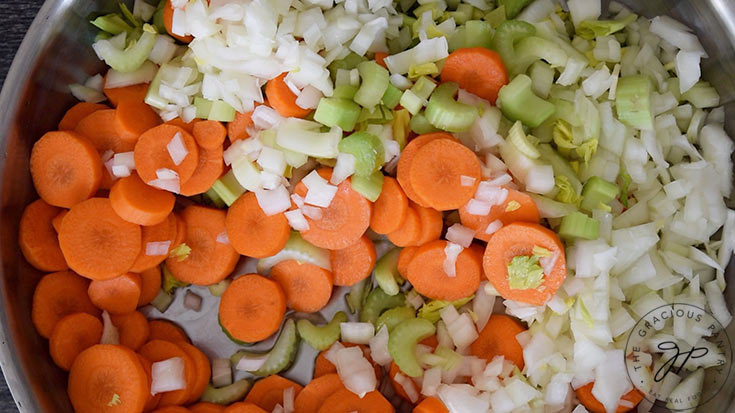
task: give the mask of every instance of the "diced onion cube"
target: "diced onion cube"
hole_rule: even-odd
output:
[[[160,393],[185,389],[186,387],[186,380],[184,366],[184,360],[179,357],[175,357],[169,359],[153,363],[151,367],[151,374],[152,378],[151,389],[151,394],[154,395]]]
[[[145,254],[147,256],[163,256],[168,255],[170,247],[171,241],[164,241],[160,242],[150,242],[146,243],[146,247]]]
[[[183,141],[183,138],[180,132],[177,132],[166,146],[169,154],[173,162],[176,166],[180,165],[189,153]]]

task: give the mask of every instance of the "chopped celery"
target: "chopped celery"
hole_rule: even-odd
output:
[[[435,76],[439,74],[440,70],[436,63],[431,62],[418,65],[411,64],[408,71],[407,76],[410,79],[414,79],[418,78],[422,76]]]
[[[244,357],[262,357],[267,354],[266,362],[257,370],[249,372],[254,375],[259,376],[268,376],[279,372],[286,369],[293,361],[297,353],[299,341],[296,324],[293,319],[288,319],[283,326],[277,340],[271,350],[264,354],[243,351],[239,351],[231,357],[232,364],[237,367],[238,362]]]
[[[620,20],[584,20],[577,26],[576,31],[579,36],[585,39],[590,40],[600,37],[608,36],[624,29],[629,24],[635,21],[639,17],[635,14],[632,13]]]
[[[482,47],[491,49],[494,30],[490,24],[481,20],[470,20],[461,26],[453,33],[449,39],[449,51],[451,52],[461,48]]]
[[[216,297],[220,297],[224,292],[230,284],[232,282],[228,279],[226,279],[219,282],[219,283],[208,286],[208,289],[211,295]]]
[[[432,94],[426,107],[425,115],[430,124],[440,129],[452,132],[462,132],[468,130],[472,125],[478,116],[478,111],[476,107],[458,102],[456,101],[454,97],[458,90],[458,84],[453,82],[447,82],[440,84]]]
[[[468,21],[473,18],[473,12],[474,8],[470,4],[462,3],[457,6],[456,10],[448,13],[450,18],[451,16],[454,20],[457,25],[464,25]],[[457,30],[461,30],[461,27]]]
[[[404,26],[400,29],[398,37],[387,40],[387,44],[391,55],[399,53],[410,48],[412,41],[412,34],[410,26]]]
[[[155,298],[151,301],[151,305],[159,311],[159,312],[164,313],[172,303],[174,298],[172,294],[167,293],[164,289],[160,289],[158,293]]]
[[[245,398],[252,385],[251,381],[247,379],[242,379],[224,387],[216,388],[209,384],[201,396],[200,401],[222,405],[229,405]]]
[[[385,160],[385,154],[382,142],[377,136],[366,132],[356,132],[344,138],[339,143],[339,148],[340,152],[352,154],[355,158],[355,174],[361,176],[369,176],[380,169]]]
[[[288,240],[282,249],[276,254],[270,257],[263,258],[259,260],[256,268],[258,273],[262,274],[268,272],[272,267],[281,262],[287,260],[296,260],[300,262],[316,265],[327,270],[331,270],[330,257],[329,251],[315,246],[303,239],[298,231],[292,231]]]
[[[359,315],[359,320],[362,322],[370,322],[375,325],[379,316],[386,310],[392,308],[405,305],[405,297],[403,293],[400,293],[392,296],[388,295],[381,289],[377,288],[372,291],[368,294],[362,309]]]
[[[359,87],[347,84],[342,85],[336,86],[333,93],[332,98],[339,98],[351,100],[353,99]]]
[[[538,60],[531,65],[529,74],[532,81],[532,88],[533,92],[543,98],[547,98],[549,94],[554,81],[555,71],[548,63]]]
[[[621,170],[618,178],[621,182],[620,189],[621,189],[620,196],[621,202],[627,209],[628,205],[628,200],[629,196],[628,194],[629,188],[632,182],[631,176],[627,173],[623,167]]]
[[[699,109],[709,108],[718,106],[720,103],[720,97],[715,88],[711,86],[709,82],[701,81],[697,83],[682,95],[683,99],[690,102],[693,106]]]
[[[299,320],[297,323],[298,332],[301,337],[308,345],[317,350],[322,351],[327,349],[339,339],[340,335],[340,324],[347,321],[347,314],[339,310],[328,324],[321,326],[315,326],[311,321],[304,319]]]
[[[553,115],[556,109],[552,103],[540,98],[534,94],[531,88],[532,81],[527,75],[517,75],[511,82],[500,89],[498,96],[498,103],[504,115],[513,121],[518,120],[531,127],[537,127],[543,123],[546,119]]]
[[[498,5],[500,6],[491,11],[486,14],[482,19],[486,21],[491,24],[493,28],[497,29],[506,19],[505,7],[502,5]]]
[[[581,194],[575,190],[573,186],[567,176],[563,175],[556,175],[555,178],[555,186],[558,190],[555,199],[559,201],[567,204],[578,205],[581,200]]]
[[[600,224],[598,220],[591,218],[585,214],[580,212],[575,212],[563,217],[558,232],[559,236],[567,239],[580,238],[594,240],[598,238],[599,234],[599,228]]]
[[[594,175],[585,184],[582,193],[583,198],[580,207],[584,210],[589,212],[599,208],[600,205],[607,205],[619,195],[619,188],[614,184]]]
[[[333,159],[338,155],[339,151],[337,146],[343,134],[339,128],[333,128],[327,132],[322,132],[318,129],[312,129],[313,126],[320,126],[319,123],[311,122],[293,118],[289,118],[278,128],[277,139],[278,146],[300,153],[317,158]]]
[[[212,101],[211,108],[208,115],[207,119],[210,120],[224,122],[231,122],[234,120],[236,112],[234,108],[223,100],[216,100]]]
[[[514,257],[507,266],[509,287],[512,289],[534,289],[540,286],[543,282],[544,272],[543,268],[539,264],[539,257],[535,255],[532,256],[520,255]]]
[[[97,17],[93,21],[89,22],[104,32],[114,35],[117,35],[124,32],[131,32],[134,28],[127,23],[118,13],[113,13]]]
[[[565,66],[568,58],[566,53],[554,42],[538,36],[530,36],[522,39],[514,46],[514,60],[506,63],[513,75],[516,74],[524,73],[531,64],[542,59],[548,62],[553,67],[560,67]]]
[[[422,376],[424,371],[416,358],[415,351],[416,344],[420,341],[434,334],[436,329],[433,323],[424,319],[413,318],[402,322],[395,327],[392,334],[389,334],[388,349],[391,356],[402,372],[411,377],[418,377]]]
[[[213,101],[204,98],[199,96],[196,96],[193,103],[196,109],[196,117],[200,119],[208,119],[210,114],[212,111]]]
[[[362,195],[371,202],[375,202],[381,194],[384,177],[382,171],[377,171],[368,176],[354,175],[350,178],[351,188]]]
[[[507,138],[507,140],[519,150],[523,154],[532,159],[538,159],[541,155],[536,147],[527,137],[523,129],[522,123],[520,121],[516,121],[509,131]]]
[[[255,163],[251,161],[245,156],[242,156],[235,160],[231,165],[234,176],[239,184],[245,189],[251,191],[255,191],[261,188],[262,184],[262,180],[260,170]]]
[[[410,90],[420,99],[424,101],[424,102],[428,100],[432,93],[436,89],[437,85],[436,82],[425,76],[420,76],[416,81]]]
[[[395,108],[399,103],[402,96],[402,91],[396,87],[391,84],[389,84],[386,90],[381,99],[381,103],[386,107],[391,110]]]
[[[113,69],[117,71],[127,73],[137,70],[147,59],[156,42],[156,35],[155,30],[152,26],[146,25],[149,30],[145,30],[139,39],[131,46],[123,50],[117,48],[112,44],[110,40],[101,40],[93,44],[93,47],[98,56],[108,64]]]
[[[241,186],[235,176],[233,171],[231,170],[216,181],[209,190],[213,190],[227,206],[231,205],[245,192],[245,188]]]
[[[174,248],[174,249],[170,251],[169,256],[171,258],[176,258],[179,262],[183,261],[187,259],[191,252],[191,248],[184,243],[182,243]]]
[[[377,320],[375,328],[377,332],[384,325],[386,326],[389,332],[393,330],[395,326],[406,320],[415,318],[415,312],[414,308],[405,306],[400,306],[385,311]]]
[[[425,319],[433,323],[437,322],[440,318],[440,311],[447,306],[452,305],[456,308],[463,306],[474,298],[474,296],[470,296],[453,302],[451,302],[440,300],[433,300],[425,304],[419,309],[417,317]]]
[[[411,118],[409,112],[405,109],[402,109],[394,111],[394,117],[392,125],[393,133],[393,137],[395,141],[399,143],[401,149],[403,149],[407,142],[408,133],[410,129],[409,123]]]
[[[575,172],[566,160],[562,157],[548,144],[540,144],[537,149],[538,149],[543,159],[551,164],[554,171],[555,176],[564,176],[569,184],[572,186],[573,190],[576,194],[580,194],[582,190],[582,184]]]
[[[372,287],[372,277],[368,277],[351,286],[349,292],[345,296],[346,303],[351,313],[362,312],[362,307],[371,291]]]
[[[426,118],[423,113],[418,113],[411,117],[409,122],[409,126],[410,130],[419,135],[424,134],[435,132],[439,131],[439,129],[430,124]]]
[[[321,99],[314,114],[314,120],[330,127],[336,126],[347,132],[354,130],[355,126],[360,115],[361,110],[360,106],[348,99],[338,98],[333,97],[329,98],[326,97]]]
[[[162,265],[163,279],[163,291],[168,294],[170,294],[176,289],[180,287],[186,287],[190,285],[190,283],[183,282],[175,278],[166,265]],[[184,243],[180,245],[185,245]]]
[[[651,90],[652,86],[649,78],[643,75],[636,75],[623,77],[619,78],[615,99],[616,110],[619,119],[624,123],[635,128],[647,130],[653,129],[653,118],[651,108]]]
[[[105,40],[109,39],[113,37],[112,35],[106,32],[102,31],[100,31],[95,35],[94,42],[96,42],[99,40]]]
[[[358,118],[358,123],[362,123],[365,122],[375,124],[382,124],[389,123],[392,119],[392,111],[389,109],[381,105],[375,107],[371,110],[363,107]]]
[[[403,93],[399,101],[400,105],[407,110],[413,115],[417,115],[426,103],[426,100],[419,97],[410,89],[406,89]]]
[[[441,12],[438,7],[436,3],[425,3],[420,5],[420,6],[413,10],[413,13],[416,18],[420,18],[426,11],[432,11],[432,20],[437,20],[441,16]]]
[[[397,269],[398,258],[402,249],[398,248],[394,248],[385,254],[377,263],[374,269],[375,278],[378,285],[385,293],[392,296],[398,294],[400,290],[397,280],[400,276]]]
[[[515,61],[515,53],[514,44],[521,39],[532,36],[536,33],[536,28],[531,24],[524,21],[516,20],[505,20],[498,26],[493,39],[493,49],[499,53],[503,61],[507,63]]]
[[[516,17],[526,6],[532,2],[532,0],[499,0],[498,4],[504,6],[507,19],[512,19]]]
[[[164,19],[164,11],[167,0],[161,0],[158,5],[152,19],[153,23],[152,23],[156,29],[158,33],[167,33],[167,30],[165,26]]]
[[[160,96],[159,92],[163,77],[164,71],[159,68],[149,86],[144,100],[146,104],[160,110],[164,110],[169,103],[168,100]],[[162,68],[166,66],[166,63],[160,67]]]
[[[142,27],[142,24],[140,20],[133,15],[133,14],[125,4],[121,2],[121,3],[118,4],[122,14],[128,22],[132,23],[135,27]]]
[[[226,205],[220,196],[211,188],[203,194],[204,201],[211,205],[215,206],[217,208],[224,208]]]
[[[362,82],[354,97],[354,101],[362,106],[370,109],[379,104],[390,83],[388,70],[378,64],[374,61],[367,61],[358,64],[357,68],[360,74]]]
[[[351,51],[347,56],[342,59],[333,61],[328,67],[328,69],[330,72],[333,80],[336,79],[336,74],[338,69],[342,69],[349,70],[357,68],[358,64],[367,61],[367,58],[359,55]]]

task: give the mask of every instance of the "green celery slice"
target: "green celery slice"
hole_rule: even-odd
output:
[[[483,47],[488,49],[492,47],[492,39],[494,34],[494,30],[490,23],[480,20],[468,20],[454,32],[449,39],[449,51],[452,52],[458,49],[462,48]]]
[[[507,19],[512,19],[516,17],[526,6],[532,2],[532,0],[501,0],[497,3],[504,6]]]
[[[336,126],[347,132],[354,130],[361,112],[361,107],[349,99],[331,97],[333,98],[322,98],[314,114],[314,120],[327,126],[332,127]]]
[[[356,93],[354,97],[354,101],[364,107],[371,109],[380,103],[381,99],[385,93],[390,83],[388,70],[379,65],[374,61],[367,61],[358,64],[357,68],[360,74],[362,81],[361,85]]]
[[[385,293],[392,296],[398,294],[400,290],[397,280],[400,276],[398,273],[397,265],[399,256],[402,248],[394,248],[381,257],[381,258],[377,263],[374,270],[375,278],[378,285]]]
[[[333,81],[336,80],[336,74],[338,69],[350,70],[357,68],[358,64],[367,61],[366,57],[358,55],[354,52],[350,52],[347,56],[342,59],[333,61],[328,67],[329,72],[330,71]]]
[[[315,326],[310,320],[302,319],[297,322],[297,327],[299,335],[308,345],[317,350],[322,351],[327,349],[339,339],[340,335],[340,324],[347,321],[347,314],[339,310],[328,324],[321,326]]]
[[[440,130],[429,123],[429,122],[423,113],[418,113],[410,118],[409,125],[410,130],[420,135],[430,133],[437,132]]]
[[[281,262],[287,260],[295,260],[316,265],[325,269],[331,272],[330,255],[329,251],[315,246],[303,239],[298,231],[292,231],[288,240],[283,248],[276,254],[270,257],[260,259],[257,264],[257,272],[262,274],[268,272],[272,267]]]
[[[155,29],[149,25],[145,25],[150,30],[145,30],[139,39],[131,46],[124,50],[117,49],[111,44],[109,40],[101,40],[93,44],[93,47],[99,56],[112,68],[117,71],[127,73],[137,70],[147,59],[156,42],[156,36]]]
[[[231,122],[234,120],[236,112],[234,108],[223,100],[216,100],[212,101],[210,109],[207,118],[209,120],[224,122]]]
[[[208,119],[211,112],[212,111],[213,101],[206,99],[202,97],[196,96],[194,99],[194,105],[196,109],[196,117],[200,119]]]
[[[390,333],[397,325],[406,320],[415,318],[415,308],[404,306],[400,306],[385,311],[378,319],[375,328],[378,332],[382,326],[386,326]]]
[[[173,295],[168,293],[162,288],[159,291],[155,298],[149,303],[160,312],[163,313],[169,308],[173,301]]]
[[[403,93],[399,101],[400,105],[407,110],[413,115],[417,115],[426,103],[426,100],[416,95],[417,94],[410,89],[406,89]]]
[[[413,85],[410,89],[415,95],[423,101],[428,100],[434,90],[436,89],[437,85],[434,81],[429,78],[425,76],[420,76]]]
[[[537,127],[554,114],[556,108],[552,103],[540,98],[534,94],[531,87],[532,83],[531,79],[526,75],[517,75],[511,82],[500,89],[498,96],[499,105],[504,115],[510,119],[515,121],[519,120],[525,124],[533,128]]]
[[[651,97],[652,87],[650,79],[643,75],[621,77],[618,82],[615,102],[618,118],[624,123],[635,128],[647,130],[653,129],[653,118],[651,108]]]
[[[567,239],[580,238],[592,240],[598,239],[600,222],[580,212],[574,212],[574,213],[567,215],[562,218],[558,233],[562,237]]]
[[[361,312],[368,295],[370,294],[372,287],[372,278],[368,277],[350,287],[350,291],[345,296],[345,301],[351,313]]]
[[[162,265],[163,279],[163,290],[166,294],[170,294],[176,289],[182,287],[186,287],[191,284],[179,280],[175,278],[166,265]]]
[[[356,132],[342,139],[339,143],[338,147],[340,152],[352,154],[355,158],[355,175],[362,176],[369,176],[378,171],[385,161],[385,154],[382,142],[377,136],[366,132]]]
[[[524,21],[516,20],[505,20],[498,26],[493,39],[493,49],[499,53],[503,61],[507,64],[515,61],[515,51],[514,44],[518,41],[526,37],[533,36],[536,32],[536,28],[531,24]]]
[[[391,84],[389,84],[384,94],[381,99],[382,104],[389,109],[394,109],[399,103],[403,92],[399,89]]]
[[[418,318],[414,318],[402,322],[395,327],[389,336],[388,349],[391,356],[402,372],[411,377],[419,377],[423,375],[424,371],[417,359],[415,353],[415,348],[418,342],[434,334],[436,329],[433,323],[427,320]]]
[[[585,184],[582,193],[583,197],[580,206],[584,210],[590,212],[599,208],[601,204],[606,205],[616,198],[620,192],[618,186],[594,175]]]
[[[161,0],[158,5],[152,19],[153,23],[152,23],[156,29],[158,33],[162,33],[164,34],[168,32],[165,26],[164,19],[163,14],[164,16],[164,11],[167,0]]]
[[[359,318],[361,322],[370,322],[375,325],[379,317],[385,310],[396,307],[405,305],[405,297],[402,292],[392,296],[386,294],[382,289],[378,288],[369,293],[361,311],[360,310]]]
[[[249,373],[258,376],[266,376],[275,374],[286,369],[293,361],[297,352],[299,340],[296,324],[291,318],[285,323],[277,340],[272,349],[267,354],[266,362],[257,370]],[[240,350],[230,358],[235,367],[242,357],[261,357],[265,354],[261,354]]]
[[[715,107],[720,105],[720,97],[714,86],[713,88],[709,82],[700,81],[682,95],[683,99],[690,102],[695,107],[699,109],[710,108]]]
[[[375,202],[381,194],[384,177],[382,171],[377,171],[368,176],[364,176],[355,174],[350,179],[351,188],[359,193],[371,202]]]
[[[433,300],[423,305],[418,312],[417,317],[428,320],[433,323],[437,322],[440,318],[440,311],[447,306],[452,305],[456,308],[463,306],[474,298],[474,295],[469,297],[452,302],[440,300]]]
[[[105,32],[113,35],[117,35],[123,32],[131,32],[134,28],[127,23],[120,15],[116,13],[104,15],[96,18],[90,22],[93,25]]]
[[[557,45],[552,41],[536,36],[530,36],[522,39],[514,46],[515,59],[508,63],[510,70],[513,74],[524,73],[534,62],[543,59],[553,67],[565,66],[568,58],[566,53]]]
[[[228,206],[232,205],[246,190],[240,185],[235,176],[233,171],[231,170],[215,182],[210,189],[219,196],[222,201]]]
[[[227,386],[219,388],[214,388],[211,384],[208,385],[201,397],[199,401],[223,405],[228,405],[237,401],[244,399],[252,386],[252,382],[247,379],[242,379]]]
[[[347,84],[342,85],[336,86],[333,93],[332,98],[339,98],[351,100],[353,99],[359,87]]]
[[[407,142],[408,133],[410,129],[410,120],[411,118],[409,112],[405,109],[401,109],[399,110],[395,110],[393,114],[394,118],[392,123],[393,135],[394,140],[398,142],[401,149],[403,149]]]
[[[430,124],[437,128],[451,132],[460,132],[467,131],[472,125],[478,116],[478,111],[476,107],[457,102],[453,97],[457,92],[459,87],[457,83],[450,82],[440,84],[433,93],[426,107],[425,115]]]
[[[581,22],[576,29],[577,34],[581,37],[588,40],[592,40],[598,37],[608,36],[624,29],[629,24],[637,20],[638,16],[632,13],[620,20],[585,20]]]

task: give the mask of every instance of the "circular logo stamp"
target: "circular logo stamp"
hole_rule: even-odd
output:
[[[713,399],[723,388],[731,369],[733,353],[730,340],[722,325],[713,316],[697,305],[682,303],[674,303],[652,309],[635,324],[627,339],[625,351],[626,357],[626,370],[631,381],[649,403],[675,411],[691,411]]]

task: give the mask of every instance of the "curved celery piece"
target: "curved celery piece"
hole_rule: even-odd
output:
[[[359,55],[353,52],[351,52],[342,59],[336,60],[331,63],[328,67],[328,69],[330,72],[333,80],[335,80],[338,69],[342,69],[349,70],[356,68],[362,62],[367,61],[367,58]]]
[[[209,286],[208,289],[211,295],[218,297],[221,296],[230,284],[231,282],[229,279],[225,279],[216,284],[212,285]]]
[[[159,92],[163,77],[164,71],[159,68],[149,86],[144,100],[146,104],[153,107],[161,110],[165,108],[168,104],[168,100],[160,96]],[[163,67],[167,64],[165,64],[160,67]]]
[[[235,176],[233,171],[231,170],[215,182],[209,190],[212,191],[228,206],[232,205],[246,190],[240,185]]]
[[[352,100],[359,87],[348,84],[341,84],[343,85],[336,86],[333,93],[332,98],[339,98]]]
[[[251,346],[253,343],[244,342],[244,341],[236,339],[224,326],[218,316],[218,322],[221,329],[224,334],[234,343],[238,345],[245,346]]]
[[[169,308],[173,301],[173,295],[168,293],[161,288],[156,296],[153,300],[149,303],[160,312],[163,313]]]
[[[509,131],[507,138],[508,141],[516,147],[523,154],[532,159],[538,159],[541,155],[538,150],[529,139],[526,135],[523,129],[521,121],[516,121]]]
[[[652,87],[650,79],[646,76],[642,75],[636,75],[623,77],[619,79],[615,98],[616,110],[619,119],[624,123],[635,128],[647,130],[653,129],[653,118],[651,108],[651,95]]]
[[[163,276],[163,291],[168,294],[170,294],[176,289],[180,287],[186,287],[190,285],[190,283],[183,282],[175,278],[165,264],[162,268]]]
[[[440,130],[429,123],[423,113],[418,113],[410,118],[409,125],[410,130],[419,135],[424,134],[436,132]]]
[[[361,312],[365,302],[372,289],[372,278],[368,277],[350,287],[350,291],[345,296],[345,301],[351,313]]]
[[[332,319],[328,324],[321,326],[315,326],[310,320],[302,319],[297,322],[297,327],[299,335],[308,345],[317,350],[322,351],[327,349],[340,338],[340,324],[347,321],[347,314],[341,311],[336,313]]]
[[[386,294],[392,296],[398,294],[400,290],[397,280],[399,276],[397,268],[398,259],[402,248],[394,248],[381,257],[381,258],[377,263],[374,270],[375,278],[378,285]]]
[[[517,76],[508,84],[501,88],[498,95],[499,105],[504,115],[514,121],[518,120],[531,127],[537,127],[543,123],[546,119],[553,115],[556,109],[552,103],[540,98],[534,94],[531,87],[532,83],[531,79],[526,75],[522,74]]]
[[[208,113],[207,119],[216,121],[225,122],[231,122],[234,120],[236,111],[233,107],[226,102],[222,100],[215,100],[211,102],[211,106]]]
[[[354,102],[345,98],[331,97],[333,98],[322,98],[320,101],[314,114],[314,120],[326,126],[331,127],[337,126],[344,131],[353,131],[361,113],[361,107]]]
[[[298,231],[292,231],[290,236],[284,247],[276,255],[258,260],[257,272],[262,274],[267,272],[274,266],[282,261],[289,260],[295,260],[316,265],[325,269],[331,271],[330,255],[329,251],[315,246],[304,240]]]
[[[294,359],[298,349],[299,339],[296,324],[293,319],[288,319],[284,325],[279,336],[271,350],[264,354],[249,352],[240,350],[231,357],[232,364],[236,366],[243,357],[261,357],[267,354],[266,362],[257,370],[249,373],[258,376],[266,376],[278,373],[290,366]]]
[[[455,308],[459,308],[473,299],[474,295],[471,296],[452,302],[441,300],[433,300],[424,304],[418,311],[417,317],[431,321],[433,323],[437,322],[440,318],[440,313],[442,309],[452,304]]]
[[[342,139],[339,143],[338,147],[340,152],[348,153],[355,157],[355,174],[359,176],[369,176],[380,169],[385,160],[385,154],[382,141],[375,135],[365,132],[356,132]]]
[[[532,36],[536,33],[536,28],[531,24],[524,21],[516,20],[505,20],[498,26],[493,39],[493,49],[499,53],[506,66],[515,60],[515,50],[514,46],[515,42],[527,37]]]
[[[380,103],[382,98],[390,84],[390,76],[387,69],[379,65],[374,61],[368,61],[357,64],[357,66],[362,82],[360,87],[354,97],[354,101],[364,107],[368,108],[372,108]]]
[[[388,349],[391,356],[402,372],[411,377],[418,377],[422,376],[424,371],[417,359],[415,353],[416,344],[420,341],[434,334],[436,330],[435,324],[427,320],[418,318],[413,318],[399,323],[393,330],[389,336],[388,345]]]
[[[560,67],[566,65],[568,58],[566,53],[552,41],[536,36],[530,36],[522,39],[514,46],[515,59],[511,62],[507,63],[513,74],[517,74],[524,73],[534,62],[542,59],[549,63],[552,67]]]
[[[599,234],[599,228],[600,224],[598,220],[592,218],[581,212],[575,212],[563,217],[558,232],[559,236],[566,239],[579,238],[594,240],[598,238]]]
[[[114,35],[117,35],[123,32],[131,32],[134,28],[127,23],[120,15],[115,13],[100,16],[89,22],[104,32]]]
[[[376,324],[377,320],[384,310],[405,305],[405,297],[403,293],[400,293],[392,296],[388,295],[381,289],[377,288],[368,295],[365,303],[359,315],[360,322],[369,322]]]
[[[492,39],[495,31],[489,23],[481,20],[470,20],[461,26],[450,36],[448,44],[450,53],[460,48],[483,47],[488,49],[492,47]]]
[[[335,158],[338,154],[337,146],[343,134],[339,128],[333,128],[327,132],[320,132],[321,124],[294,118],[288,118],[278,129],[277,138],[276,142],[281,147],[299,153],[318,158],[323,158],[330,159]]]
[[[216,388],[211,385],[208,385],[201,397],[199,401],[223,405],[227,405],[242,400],[246,396],[252,385],[251,381],[247,379],[242,379],[224,387]]]
[[[385,325],[390,333],[397,325],[406,320],[415,318],[415,308],[404,306],[400,306],[385,311],[378,319],[375,328],[378,332],[382,326]]]
[[[618,186],[603,179],[597,176],[592,176],[587,181],[584,186],[582,193],[582,200],[580,206],[585,211],[591,212],[602,204],[606,205],[618,196],[620,192]]]
[[[391,110],[395,108],[399,103],[403,92],[399,89],[391,84],[389,84],[384,94],[381,99],[381,103],[386,107]]]
[[[117,49],[109,40],[100,40],[92,45],[98,56],[102,59],[112,68],[120,72],[132,72],[139,68],[147,59],[156,42],[156,37],[155,28],[149,25],[145,25],[146,29],[138,40],[130,47],[124,50]]]
[[[353,175],[350,179],[351,188],[359,193],[371,202],[375,202],[379,197],[382,191],[382,189],[384,178],[382,171],[377,171],[368,176]]]
[[[410,115],[408,111],[404,109],[394,110],[394,118],[392,123],[393,137],[399,144],[402,150],[405,146],[407,141],[408,133],[410,129],[409,125],[410,123]]]
[[[622,30],[629,24],[637,20],[638,16],[632,13],[620,20],[585,20],[581,22],[576,29],[576,33],[583,38],[589,40],[610,35]]]
[[[532,0],[503,0],[498,3],[504,6],[507,19],[512,19],[516,17],[526,6],[532,2]]]
[[[458,84],[453,82],[448,82],[439,85],[433,93],[425,110],[425,115],[430,124],[437,128],[451,132],[460,132],[467,131],[472,125],[478,116],[478,111],[476,107],[469,105],[457,102],[454,97],[458,90]]]

